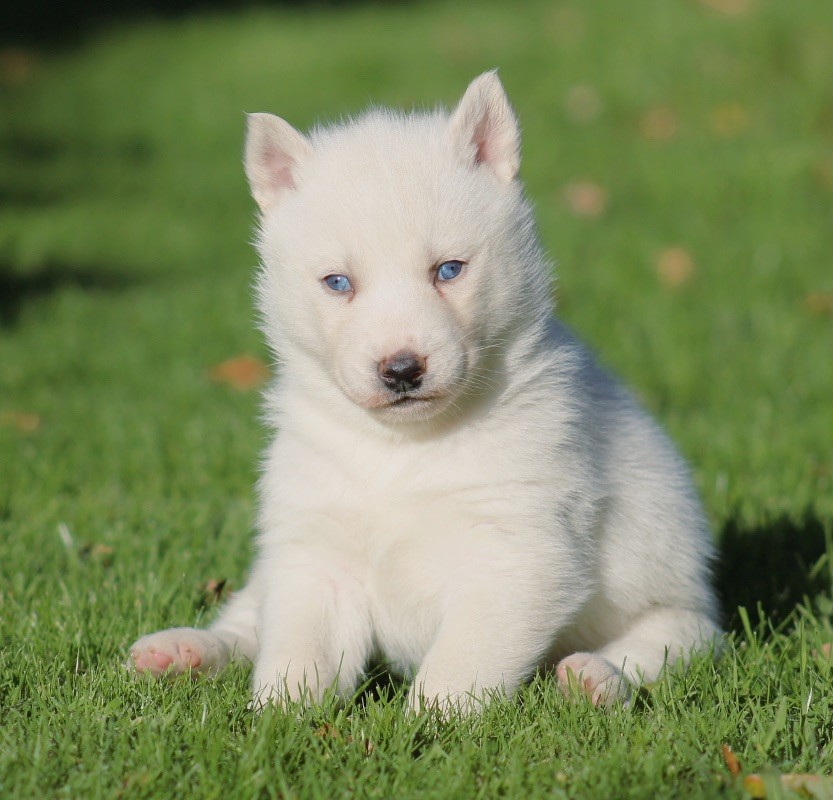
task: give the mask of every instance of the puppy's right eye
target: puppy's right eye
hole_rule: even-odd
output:
[[[466,263],[459,260],[454,259],[443,262],[437,267],[436,276],[437,280],[441,282],[448,282],[453,280],[460,275]]]
[[[352,291],[352,286],[348,277],[342,274],[332,274],[323,278],[322,280],[329,289],[335,292],[342,293]]]

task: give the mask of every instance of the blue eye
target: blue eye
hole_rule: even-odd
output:
[[[464,264],[458,260],[450,260],[440,264],[437,270],[437,280],[445,282],[450,281],[459,276],[462,271]]]
[[[352,286],[348,277],[341,274],[333,274],[325,277],[323,280],[332,291],[339,292],[347,292],[352,290]]]

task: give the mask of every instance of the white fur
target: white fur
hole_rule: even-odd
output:
[[[562,687],[576,685],[598,703],[625,695],[629,684],[656,678],[664,664],[707,646],[718,633],[715,601],[709,585],[710,535],[685,465],[660,429],[560,324],[550,318],[550,267],[541,251],[520,182],[518,125],[495,72],[474,80],[455,111],[405,115],[377,110],[341,126],[316,130],[307,138],[271,115],[252,115],[245,164],[253,195],[261,207],[259,298],[267,339],[280,361],[280,375],[267,395],[270,420],[276,430],[260,481],[259,553],[250,579],[208,630],[174,629],[141,638],[131,650],[134,667],[152,672],[215,671],[236,654],[254,661],[253,688],[257,702],[320,695],[328,686],[349,697],[374,655],[413,679],[411,704],[476,705],[487,689],[511,692],[538,668],[552,666]],[[378,363],[405,349],[428,360],[422,384],[404,404],[380,380]],[[457,280],[438,283],[434,268],[450,258],[466,264]],[[335,294],[321,282],[328,274],[347,274],[353,291]]]

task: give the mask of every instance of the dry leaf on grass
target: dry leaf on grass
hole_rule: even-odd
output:
[[[579,124],[586,124],[598,118],[603,108],[602,100],[597,90],[589,84],[578,84],[568,90],[565,97],[564,104],[567,115],[572,122]]]
[[[607,192],[599,185],[590,181],[584,180],[574,182],[565,187],[563,195],[569,207],[576,215],[588,217],[598,217],[606,210],[608,201]]]
[[[241,391],[247,391],[255,389],[263,385],[269,379],[269,371],[265,364],[254,356],[242,355],[223,362],[212,368],[209,373],[211,380],[217,383],[225,384]]]
[[[197,608],[202,609],[213,607],[231,595],[231,588],[226,579],[219,579],[210,578],[198,591],[198,595],[196,603]]]
[[[326,739],[333,739],[337,740],[342,739],[342,735],[336,727],[330,723],[325,723],[313,731],[314,736]],[[371,756],[375,750],[375,746],[370,739],[362,738],[360,742],[364,755],[367,757]],[[355,740],[353,736],[349,734],[343,740],[348,744],[352,744]]]
[[[821,645],[820,649],[813,649],[812,654],[814,657],[826,659],[831,659],[833,656],[833,643],[828,642]]]
[[[325,723],[314,731],[314,735],[319,737],[326,738],[340,739],[341,735],[337,728],[330,723]],[[352,737],[348,737],[348,741],[352,741]]]
[[[688,282],[694,273],[695,269],[695,263],[689,252],[681,247],[671,247],[663,250],[658,254],[656,261],[656,270],[661,283],[670,288],[676,289]]]
[[[26,82],[33,70],[36,60],[35,54],[20,47],[7,47],[0,50],[0,83],[9,86],[18,86]]]
[[[805,296],[805,304],[807,309],[811,314],[819,316],[826,315],[833,315],[833,292],[812,292]]]
[[[113,561],[114,549],[112,546],[101,543],[91,544],[89,543],[82,546],[80,550],[80,555],[84,558],[97,562],[106,567],[111,565]]]
[[[742,784],[745,791],[754,798],[767,798],[767,783],[777,780],[782,788],[788,791],[797,793],[802,796],[833,799],[833,778],[828,775],[822,775],[795,773],[789,773],[765,778],[755,773],[743,776],[741,766],[732,749],[727,743],[723,743],[721,748],[724,761],[733,778],[742,778]]]
[[[746,108],[736,102],[722,104],[713,109],[710,116],[710,124],[713,133],[724,138],[730,138],[738,136],[746,131],[750,123],[750,115]]]
[[[778,776],[781,787],[786,790],[806,797],[821,798],[833,798],[833,777],[826,775],[805,774],[797,773],[789,773]],[[754,798],[768,798],[766,784],[761,776],[757,774],[751,774],[743,777],[743,788]]]
[[[653,141],[667,141],[674,137],[679,129],[676,115],[670,107],[661,106],[650,110],[643,115],[640,121],[640,129],[644,137]]]
[[[814,165],[812,172],[816,182],[826,189],[833,189],[833,159],[824,159]]]
[[[35,431],[40,427],[41,421],[40,417],[34,414],[21,412],[9,411],[0,412],[0,425],[14,428],[23,433],[31,433]]]
[[[546,23],[546,31],[555,42],[564,45],[574,45],[583,39],[586,29],[586,21],[583,12],[573,4],[556,4]]]
[[[700,0],[701,4],[728,16],[741,16],[746,14],[751,11],[754,5],[753,0]]]
[[[736,778],[741,772],[741,766],[731,747],[726,743],[722,743],[722,754],[727,767],[732,775]]]

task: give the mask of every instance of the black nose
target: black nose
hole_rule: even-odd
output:
[[[400,351],[390,357],[379,362],[378,370],[383,383],[390,389],[398,393],[404,393],[419,387],[425,372],[426,364],[425,359],[409,351]]]

